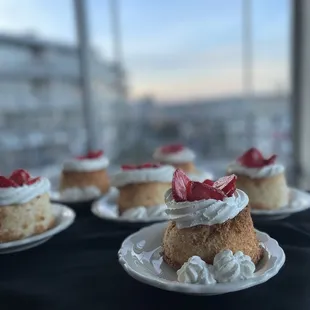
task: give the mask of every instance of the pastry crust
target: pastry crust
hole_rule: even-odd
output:
[[[9,205],[0,207],[0,242],[7,242],[22,239],[33,235],[40,234],[51,228],[55,225],[55,218],[50,203],[49,195],[46,193],[33,199],[25,204]]]
[[[244,175],[240,175],[236,174],[237,176],[236,186],[247,194],[249,198],[249,203],[252,209],[277,209],[284,206],[288,204],[289,198],[289,191],[286,183],[286,179],[284,173],[282,173],[271,177],[259,178],[251,178]]]
[[[167,190],[171,187],[171,183],[155,182],[148,182],[146,183],[130,184],[123,186],[119,188],[119,196],[118,200],[119,210],[120,214],[129,209],[135,207],[141,206],[150,207],[156,205],[163,204],[165,203],[164,199],[164,195]]]
[[[100,189],[102,193],[108,193],[110,186],[109,178],[107,173],[105,169],[102,169],[97,171],[84,172],[76,171],[63,171],[61,176],[60,187],[60,192],[68,188],[76,187],[80,188],[90,186],[95,186]]]
[[[175,222],[170,222],[164,234],[163,243],[163,260],[174,269],[178,269],[191,257],[195,255],[199,256],[207,263],[212,265],[214,256],[222,250],[229,249],[233,252],[241,251],[245,254],[251,257],[252,260],[256,265],[262,257],[263,253],[255,233],[249,207],[247,207],[234,218],[223,223],[210,226],[202,225],[188,228],[178,229]]]

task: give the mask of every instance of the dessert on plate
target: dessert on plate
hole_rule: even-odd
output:
[[[122,170],[113,176],[111,180],[111,184],[119,189],[119,193],[118,202],[119,212],[121,215],[126,212],[126,214],[134,212],[141,214],[141,209],[137,210],[138,207],[142,207],[149,210],[151,207],[156,214],[156,209],[162,210],[162,206],[164,205],[164,194],[171,186],[172,177],[175,170],[173,167],[168,165],[152,164],[146,163],[148,164],[136,165],[123,165]],[[131,208],[137,208],[134,210]]]
[[[62,198],[70,198],[78,200],[81,199],[85,200],[94,198],[108,192],[110,187],[110,183],[108,174],[106,170],[109,164],[109,159],[104,155],[103,151],[92,151],[84,156],[80,156],[75,158],[69,159],[64,162],[60,184],[60,192]]]
[[[8,177],[0,176],[0,242],[7,242],[22,239],[33,235],[42,233],[55,225],[55,217],[52,210],[49,197],[50,184],[49,180],[43,177],[37,177],[33,178],[28,172],[22,169],[17,169]]]
[[[212,175],[208,172],[201,171],[196,168],[194,162],[193,162],[196,156],[194,152],[190,149],[181,144],[172,144],[171,145],[167,145],[157,148],[154,153],[153,158],[157,161],[166,164],[171,165],[182,170],[191,177],[191,179],[198,181],[203,181],[203,180],[212,178]]]
[[[229,256],[246,256],[245,260],[250,260],[253,264],[257,264],[263,255],[263,251],[259,244],[254,228],[248,205],[248,196],[242,191],[236,188],[236,176],[232,175],[221,178],[215,182],[208,179],[201,183],[196,181],[192,181],[178,168],[173,175],[172,188],[168,190],[165,196],[165,201],[167,206],[166,213],[168,214],[170,221],[164,234],[163,241],[163,260],[174,269],[179,269],[194,256],[199,256],[201,260],[207,264],[211,264],[216,262],[220,255]],[[231,252],[222,252],[226,250]]]
[[[276,163],[277,156],[273,154],[270,158],[265,158],[260,151],[255,148],[252,148],[247,151],[234,162],[229,165],[227,170],[228,174],[234,173],[237,177],[237,187],[246,192],[249,198],[251,208],[260,209],[277,209],[283,207],[288,204],[289,198],[289,192],[285,175],[285,168],[282,164]]]

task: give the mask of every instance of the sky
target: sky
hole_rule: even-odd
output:
[[[243,93],[242,73],[242,0],[120,0],[120,19],[122,39],[123,62],[128,74],[129,91],[132,98],[139,98],[146,95],[154,96],[159,101],[179,100],[236,95]],[[285,91],[289,89],[290,29],[290,0],[252,0],[253,79],[253,93],[266,92]],[[33,33],[45,39],[70,43],[76,43],[76,33],[72,0],[0,0],[0,32],[16,34]],[[97,48],[104,58],[113,59],[111,20],[108,0],[85,0],[88,9],[89,29],[91,44]]]

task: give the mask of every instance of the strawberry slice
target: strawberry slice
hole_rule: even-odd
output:
[[[264,162],[265,165],[270,165],[275,163],[277,156],[278,155],[272,155],[269,159],[265,159]]]
[[[160,149],[163,154],[176,153],[182,151],[184,148],[185,147],[181,144],[170,144],[172,145],[167,145],[160,148],[162,149]]]
[[[223,191],[226,196],[231,197],[234,193],[236,189],[236,179],[237,179],[236,175],[232,174],[233,175],[226,176],[221,178],[214,182],[213,186],[218,189],[222,191]]]
[[[239,162],[244,166],[247,167],[252,168],[256,168],[264,166],[264,158],[261,152],[255,148],[251,148],[240,157],[236,160]]]
[[[214,182],[214,181],[207,179],[203,181],[203,184],[210,185],[208,186],[213,186]]]
[[[173,199],[177,202],[186,201],[187,199],[187,185],[190,181],[190,180],[182,170],[178,169],[176,169],[173,175],[172,184],[172,191]]]
[[[159,168],[160,166],[160,164],[149,163],[145,163],[145,164],[140,165],[139,164],[138,169],[151,168]]]
[[[136,166],[134,165],[123,165],[121,166],[122,170],[132,170],[136,169]]]
[[[14,171],[13,172],[9,178],[9,179],[14,181],[17,184],[21,186],[27,183],[27,182],[31,177],[29,173],[25,170],[23,169],[19,169]]]
[[[40,177],[36,177],[36,178],[29,179],[27,182],[27,185],[31,185],[35,183],[40,180]]]
[[[196,201],[200,200],[207,199],[224,200],[225,194],[219,189],[218,189],[206,184],[198,182],[191,182],[191,189],[190,194],[187,198],[188,201]]]
[[[14,181],[3,176],[0,176],[0,188],[18,187],[18,183],[17,185]]]
[[[87,157],[87,158],[92,159],[98,158],[102,156],[103,155],[103,151],[101,150],[97,150],[99,151],[92,151],[88,152]]]

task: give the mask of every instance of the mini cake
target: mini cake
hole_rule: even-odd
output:
[[[103,151],[98,151],[94,152],[89,152],[86,156],[82,156],[71,159],[64,162],[60,185],[60,192],[66,197],[72,195],[76,198],[83,198],[93,196],[99,196],[109,191],[110,185],[109,178],[106,169],[109,164],[108,157],[104,156]]]
[[[40,177],[32,178],[27,171],[20,169],[15,171],[8,177],[0,176],[0,242],[7,242],[25,238],[33,235],[42,233],[54,226],[55,220],[49,198],[50,183],[47,178]]]
[[[251,258],[254,264],[258,263],[262,256],[263,252],[257,239],[248,205],[248,197],[244,192],[236,188],[236,176],[233,175],[222,178],[214,182],[206,179],[203,183],[192,181],[178,168],[173,175],[172,188],[167,191],[165,198],[167,209],[166,211],[171,221],[169,223],[163,237],[163,260],[174,269],[178,269],[193,256],[198,256],[208,264],[212,264],[216,255],[224,250],[230,250],[234,253],[240,251]]]
[[[194,160],[196,156],[194,152],[190,149],[186,147],[181,144],[172,144],[157,148],[152,156],[155,160],[164,164],[172,165],[176,168],[181,169],[187,174],[194,180],[198,181],[202,181],[206,179],[211,179],[212,175],[208,172],[200,171],[195,167]]]
[[[122,171],[121,171],[112,177],[111,184],[119,189],[118,205],[120,214],[132,208],[143,206],[147,208],[164,204],[164,194],[171,186],[172,177],[175,169],[172,166],[155,164],[144,164],[142,165],[134,166],[126,165],[122,166]]]
[[[276,155],[273,155],[269,158],[264,158],[261,152],[255,148],[251,148],[235,161],[229,165],[227,170],[229,174],[233,173],[238,176],[237,183],[237,187],[246,192],[249,198],[251,208],[260,209],[276,209],[284,206],[288,204],[289,194],[285,176],[285,170],[284,166],[276,163]]]

